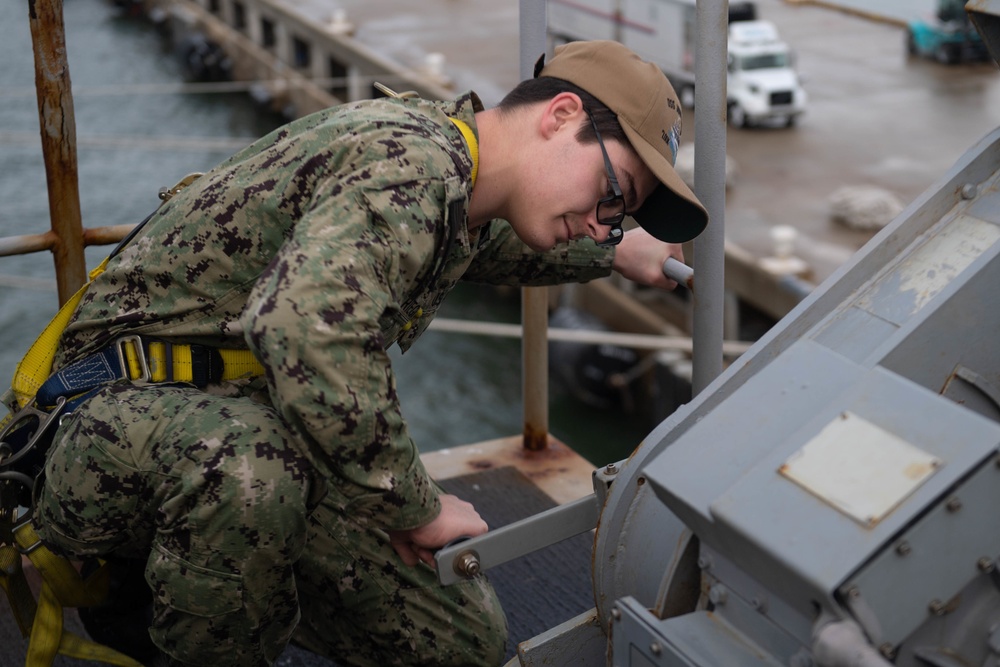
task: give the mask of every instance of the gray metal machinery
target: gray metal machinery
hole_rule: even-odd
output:
[[[595,472],[595,497],[511,527],[518,540],[503,531],[467,542],[462,556],[473,571],[511,557],[510,545],[552,535],[552,527],[597,522],[593,558],[594,609],[522,644],[511,666],[720,667],[751,665],[830,667],[902,665],[916,667],[1000,666],[1000,250],[1000,131],[999,127],[969,149],[947,173],[697,397],[659,425],[628,460]],[[995,59],[1000,59],[1000,0],[974,0],[966,6]],[[439,553],[441,576],[456,560],[461,544]]]

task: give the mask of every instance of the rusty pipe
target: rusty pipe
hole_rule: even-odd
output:
[[[49,248],[54,256],[60,305],[69,299],[86,280],[87,275],[84,254],[84,246],[78,181],[75,122],[67,55],[61,0],[29,0],[28,5],[35,66],[35,80],[52,231],[56,238]]]

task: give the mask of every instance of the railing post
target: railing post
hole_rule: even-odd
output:
[[[547,446],[549,426],[548,411],[548,300],[547,287],[527,287],[522,289],[522,319],[524,328],[522,358],[524,417],[524,447],[529,450],[542,450]],[[546,50],[546,27],[545,0],[520,0],[519,10],[520,30],[520,80],[531,78],[535,62]]]
[[[696,195],[709,211],[710,224],[694,243],[694,267],[698,276],[698,290],[693,295],[693,368],[692,391],[696,395],[722,373],[723,361],[722,353],[724,300],[725,226],[726,87],[728,24],[728,0],[707,0],[696,3],[696,21],[697,27],[695,67],[697,124],[694,177]]]
[[[78,179],[75,124],[61,0],[29,0],[28,4],[35,65],[36,85],[44,163],[46,171],[51,227],[57,238],[52,248],[56,269],[59,303],[65,303],[87,279]]]

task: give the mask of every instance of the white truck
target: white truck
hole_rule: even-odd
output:
[[[694,107],[696,19],[695,0],[548,0],[548,29],[550,37],[555,43],[591,39],[611,39],[623,43],[645,59],[657,63],[675,86],[683,106],[689,109]],[[791,49],[781,40],[773,23],[756,19],[756,12],[752,3],[733,3],[730,8],[727,90],[728,117],[731,124],[738,127],[778,123],[791,128],[805,110],[807,97],[793,68]]]

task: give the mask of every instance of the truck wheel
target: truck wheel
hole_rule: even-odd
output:
[[[728,106],[728,119],[730,124],[735,127],[742,128],[748,126],[748,120],[745,112],[742,108],[739,103],[733,102]]]
[[[681,105],[683,109],[693,109],[695,105],[695,95],[694,88],[689,85],[685,85],[680,88],[679,95]]]
[[[960,58],[960,49],[957,45],[942,43],[937,48],[935,51],[935,58],[939,63],[949,65],[957,63]]]

